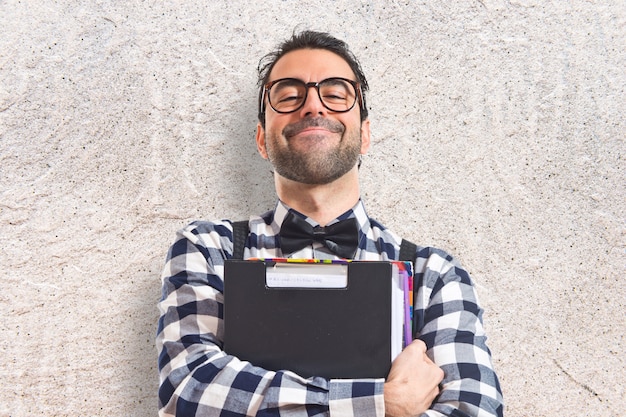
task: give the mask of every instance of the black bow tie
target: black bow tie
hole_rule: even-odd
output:
[[[351,218],[337,222],[329,226],[324,227],[318,226],[314,227],[302,218],[291,211],[289,211],[281,226],[280,235],[280,242],[281,248],[284,254],[293,253],[311,244],[316,241],[321,243],[330,250],[342,258],[350,259],[354,257],[358,246],[358,225],[355,218]]]

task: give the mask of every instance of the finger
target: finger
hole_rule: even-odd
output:
[[[436,386],[430,393],[429,397],[431,402],[432,403],[436,397],[440,394],[440,391],[439,386]]]
[[[424,363],[426,363],[429,368],[429,372],[432,378],[432,381],[437,385],[443,380],[445,376],[444,372],[438,365],[433,362],[427,357],[425,355],[424,359]]]
[[[414,339],[410,345],[411,346],[416,349],[420,351],[425,353],[427,350],[426,344],[421,340],[419,339]]]

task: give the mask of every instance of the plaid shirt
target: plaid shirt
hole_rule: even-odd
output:
[[[160,377],[159,402],[160,416],[359,416],[384,416],[383,379],[327,379],[316,377],[305,379],[289,371],[274,372],[255,367],[223,352],[223,282],[224,260],[231,258],[233,250],[232,223],[228,221],[213,222],[194,222],[179,232],[169,252],[162,276],[163,288],[157,339]],[[422,339],[428,347],[428,355],[445,373],[441,393],[425,415],[431,416],[501,416],[503,411],[501,390],[493,367],[482,324],[482,314],[471,279],[453,258],[440,250],[420,247],[416,253],[414,316],[417,323],[416,337]],[[367,216],[360,200],[356,206],[337,219],[356,217],[360,226],[360,244],[355,256],[356,260],[397,260],[399,255],[400,238]],[[274,211],[250,219],[250,233],[246,242],[244,258],[257,257],[262,258],[285,257],[280,248],[278,233],[289,208],[279,201]],[[295,258],[334,258],[332,254],[317,243],[289,256]]]

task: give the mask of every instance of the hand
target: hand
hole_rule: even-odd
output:
[[[410,345],[406,347],[394,361],[384,386],[384,396],[386,417],[403,417],[419,415],[428,409],[439,392],[439,384],[444,376],[443,371],[429,359],[426,353],[426,345],[420,340],[414,340]]]

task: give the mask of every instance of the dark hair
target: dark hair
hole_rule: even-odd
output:
[[[368,84],[359,62],[346,43],[334,37],[327,33],[312,31],[304,31],[299,33],[294,33],[291,38],[286,40],[279,45],[276,50],[267,54],[259,61],[258,70],[258,82],[260,87],[259,96],[258,117],[262,126],[265,127],[265,113],[261,101],[263,98],[263,90],[265,85],[268,81],[271,72],[278,60],[288,53],[296,50],[307,49],[320,49],[332,52],[344,59],[348,64],[354,73],[357,82],[360,84],[362,97],[361,118],[362,122],[368,118],[368,112],[365,99],[365,93],[368,89]]]

